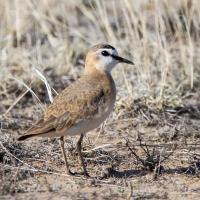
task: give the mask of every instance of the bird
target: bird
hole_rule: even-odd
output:
[[[71,171],[67,158],[64,146],[64,136],[72,136],[79,135],[80,137],[77,143],[77,150],[82,167],[84,176],[89,176],[88,172],[84,163],[84,158],[82,154],[82,141],[86,133],[99,127],[105,120],[113,110],[116,98],[116,86],[111,74],[112,69],[119,63],[124,63],[134,65],[132,61],[119,56],[116,48],[106,43],[101,43],[90,48],[85,59],[85,66],[83,75],[68,86],[56,96],[51,104],[47,107],[39,121],[25,132],[25,134],[19,137],[17,141],[22,141],[30,138],[39,137],[59,137],[60,145],[66,168],[67,175],[75,175],[76,173]]]

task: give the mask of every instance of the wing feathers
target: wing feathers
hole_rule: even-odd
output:
[[[25,140],[31,137],[37,136],[50,132],[54,129],[54,126],[55,118],[53,117],[52,116],[49,120],[45,121],[42,119],[38,122],[32,127],[25,132],[28,133],[18,138],[18,142],[19,141]]]
[[[47,136],[51,131],[51,135],[55,134],[60,131],[69,129],[73,126],[78,124],[84,120],[88,120],[92,119],[96,116],[100,116],[101,114],[105,112],[110,102],[111,95],[112,91],[115,99],[115,94],[116,94],[114,82],[111,77],[104,76],[94,77],[84,76],[78,80],[64,90],[55,98],[53,103],[49,106],[44,114],[43,119],[38,122],[38,123],[28,130],[27,130],[25,135],[20,137],[18,140],[24,140],[30,137],[39,136]],[[111,84],[113,87],[113,92],[112,89]]]

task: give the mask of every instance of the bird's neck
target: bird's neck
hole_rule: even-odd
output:
[[[102,63],[99,61],[94,61],[94,59],[91,59],[86,57],[85,64],[85,73],[90,74],[107,74],[109,73],[110,75],[110,71],[108,70],[106,69],[108,68],[104,66],[103,63]]]
[[[100,76],[101,75],[106,76],[104,75],[108,76],[112,76],[111,75],[110,71],[101,70],[97,68],[93,65],[94,66],[88,66],[88,64],[85,68],[85,74],[88,75],[97,76],[95,75]]]
[[[85,74],[88,79],[92,78],[91,79],[97,80],[95,81],[98,82],[102,87],[103,85],[104,90],[108,92],[112,97],[114,100],[116,96],[116,89],[115,84],[110,72],[104,71],[94,70],[94,71],[92,70],[88,72],[86,69]]]
[[[99,69],[95,68],[94,63],[93,65],[89,65],[89,63],[87,63],[87,65],[85,67],[84,75],[92,77],[96,79],[103,80],[108,79],[110,81],[112,80],[113,81],[112,77],[110,72],[102,70],[97,70]]]
[[[113,95],[116,96],[116,90],[114,81],[111,75],[111,73],[110,71],[100,70],[99,69],[95,67],[95,63],[88,59],[86,59],[85,68],[85,75],[91,77],[93,80],[93,78],[99,83],[110,90]]]

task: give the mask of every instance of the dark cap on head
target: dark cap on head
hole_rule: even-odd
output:
[[[89,49],[94,51],[100,49],[111,49],[115,50],[116,49],[112,46],[108,44],[98,44],[94,46]]]

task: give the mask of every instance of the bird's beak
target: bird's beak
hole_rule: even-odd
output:
[[[113,58],[119,62],[125,63],[133,65],[135,64],[131,61],[116,55],[111,55]]]

